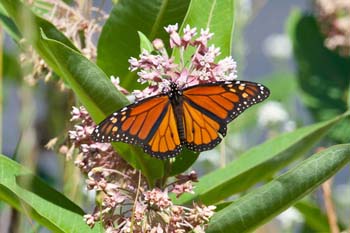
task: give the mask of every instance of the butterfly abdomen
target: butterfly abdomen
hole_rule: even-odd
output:
[[[178,131],[181,142],[183,142],[185,139],[185,134],[183,118],[183,110],[182,103],[178,105],[173,105],[174,110],[176,119],[177,127],[178,127]]]

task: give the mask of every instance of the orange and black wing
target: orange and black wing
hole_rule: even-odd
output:
[[[137,144],[142,146],[145,152],[151,155],[162,159],[176,156],[180,152],[182,147],[179,136],[173,108],[167,95],[160,95],[151,97],[130,105],[112,114],[99,124],[94,130],[92,136],[95,141],[104,142],[120,141],[131,144]]]
[[[228,82],[218,82],[198,85],[184,89],[183,94],[183,122],[184,132],[186,140],[185,145],[190,149],[196,151],[202,151],[211,149],[220,143],[221,139],[220,135],[225,136],[227,129],[227,124],[237,117],[239,115],[246,109],[253,105],[262,101],[268,97],[270,92],[266,87],[261,84],[247,81],[230,81]]]

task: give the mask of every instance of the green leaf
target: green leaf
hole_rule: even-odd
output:
[[[121,81],[121,85],[129,90],[142,87],[137,81],[136,72],[129,72],[128,68],[129,66],[128,59],[131,57],[138,57],[140,50],[140,44],[137,32],[140,31],[151,41],[157,38],[167,41],[169,40],[168,34],[165,32],[164,27],[170,24],[181,23],[185,15],[190,1],[186,0],[166,0],[162,1],[154,0],[120,0],[113,8],[108,19],[105,24],[99,39],[98,46],[97,64],[105,71],[108,76],[119,76]]]
[[[232,42],[234,23],[235,1],[233,0],[208,1],[198,0],[192,0],[191,2],[185,18],[179,31],[181,35],[183,29],[189,24],[191,28],[195,26],[198,30],[202,28],[205,29],[209,29],[214,35],[210,41],[209,40],[209,45],[213,44],[217,47],[220,47],[221,54],[217,57],[220,59],[231,55],[232,47]],[[184,54],[185,60],[185,64],[190,58],[193,52],[194,51],[189,50]],[[178,49],[174,49],[173,55],[178,62],[180,53]]]
[[[176,157],[175,156],[175,161],[171,164],[171,168],[169,176],[174,176],[184,172],[190,167],[193,165],[193,164],[197,159],[199,155],[199,153],[195,153],[185,148],[184,148],[181,154]]]
[[[320,121],[330,119],[344,112],[348,109],[346,96],[350,85],[350,57],[342,57],[337,53],[328,49],[324,45],[325,38],[320,29],[315,17],[310,15],[303,15],[299,12],[294,11],[289,18],[288,27],[289,33],[293,43],[293,47],[298,69],[298,77],[299,85],[302,90],[302,100],[310,110],[316,120]],[[350,126],[349,121],[344,121],[332,130],[329,136],[337,142],[343,143],[350,141]]]
[[[350,144],[344,144],[331,147],[303,161],[297,166],[289,171],[261,187],[238,199],[230,205],[214,215],[210,222],[206,232],[225,233],[240,233],[249,232],[266,222],[292,205],[297,201],[312,191],[347,164],[350,160]]]
[[[223,201],[225,202],[221,202],[215,205],[216,207],[215,211],[217,212],[225,208],[234,202],[232,201]]]
[[[149,51],[147,52],[151,52],[153,51],[153,47],[152,43],[142,32],[138,31],[138,33],[140,41],[140,47],[141,51],[144,50]]]
[[[3,54],[3,74],[4,80],[7,78],[14,80],[17,82],[21,81],[22,74],[22,70],[20,65],[19,56],[19,51],[14,49],[11,49],[4,47]]]
[[[107,115],[124,106],[128,103],[126,97],[119,92],[114,86],[101,69],[78,52],[59,41],[48,38],[47,32],[59,39],[60,33],[56,34],[57,29],[45,20],[33,15],[29,10],[21,5],[17,0],[12,1],[1,1],[7,10],[15,15],[13,17],[21,30],[24,22],[18,22],[17,12],[13,11],[13,7],[17,6],[20,9],[22,9],[22,13],[32,20],[28,21],[34,23],[29,26],[33,32],[40,31],[39,27],[42,29],[41,34],[32,37],[32,42],[36,50],[52,69],[71,87],[81,103],[85,106],[94,120],[98,122],[104,119]],[[114,147],[124,159],[137,169],[141,169],[144,176],[148,179],[150,183],[154,183],[154,179],[162,177],[163,173],[163,162],[143,153],[140,149],[123,143],[113,143]]]
[[[87,109],[95,121],[98,122],[102,120],[110,113],[128,103],[126,97],[119,92],[103,72],[103,71],[78,52],[73,50],[61,43],[48,37],[42,32],[42,38],[40,38],[40,45],[43,50],[43,57],[47,63],[53,67],[57,67],[56,73],[67,82]]]
[[[275,173],[302,155],[321,139],[327,131],[344,117],[344,115],[331,120],[311,125],[306,127],[300,128],[292,132],[281,135],[251,149],[244,153],[237,159],[226,166],[202,177],[194,190],[195,194],[186,194],[174,201],[177,203],[188,203],[194,199],[198,199],[205,204],[213,204],[230,196],[236,193],[247,189],[258,182],[270,177]]]
[[[321,210],[318,206],[307,201],[301,201],[297,202],[294,206],[302,214],[305,220],[305,222],[310,228],[315,230],[315,232],[329,232],[330,228],[328,223],[328,219],[327,217]]]
[[[22,37],[22,36],[19,31],[12,19],[8,17],[8,15],[6,11],[2,5],[0,3],[0,20],[6,31],[16,42],[20,42],[19,41]]]
[[[27,169],[23,167],[19,164],[3,155],[0,155],[0,199],[9,204],[14,208],[33,219],[42,225],[55,232],[100,232],[98,225],[94,229],[90,229],[83,219],[83,210],[63,195],[46,184],[38,177],[34,175]]]

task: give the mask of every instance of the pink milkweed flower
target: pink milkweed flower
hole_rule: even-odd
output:
[[[190,28],[189,24],[188,26],[187,24],[183,31],[184,33],[184,37],[183,35],[181,42],[182,40],[182,45],[185,49],[191,41],[192,41],[192,39],[196,34],[197,29],[195,28]]]
[[[177,32],[178,28],[178,24],[177,23],[174,25],[170,25],[167,27],[165,27],[166,33],[167,31],[170,36],[170,47],[172,48],[176,47],[180,47],[181,45],[181,39],[178,33]]]
[[[204,48],[207,47],[207,44],[210,39],[211,39],[214,34],[209,32],[209,31],[208,27],[207,29],[201,29],[200,37],[197,38],[194,42],[195,45],[198,45],[204,47]]]
[[[235,79],[237,76],[236,63],[231,56],[218,61],[215,61],[220,54],[220,49],[214,45],[208,46],[208,41],[212,38],[213,34],[207,29],[201,29],[200,36],[196,37],[197,32],[197,28],[191,28],[188,24],[183,30],[183,37],[178,32],[178,25],[176,24],[164,28],[170,37],[170,48],[174,48],[179,49],[180,53],[179,63],[175,63],[176,59],[168,55],[164,47],[164,43],[159,39],[153,40],[154,48],[154,52],[144,51],[140,54],[139,59],[133,57],[129,59],[130,67],[128,68],[132,71],[138,70],[139,82],[150,84],[143,90],[137,90],[133,92],[137,100],[169,91],[169,84],[172,82],[176,83],[180,88],[188,87],[199,84],[220,81],[227,81]],[[192,55],[186,56],[190,59],[186,62],[184,54],[188,51],[194,51]]]

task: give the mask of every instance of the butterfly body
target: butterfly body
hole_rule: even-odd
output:
[[[191,150],[200,152],[214,148],[222,139],[226,134],[227,128],[227,124],[235,118],[247,108],[254,104],[262,101],[269,96],[269,90],[261,84],[247,81],[223,81],[192,86],[182,89],[175,83],[171,83],[167,92],[136,102],[113,113],[98,125],[93,132],[92,136],[95,141],[103,142],[120,141],[128,143],[141,145],[146,153],[162,159],[176,156],[181,151],[184,146]]]
[[[183,112],[182,103],[183,105],[183,92],[177,85],[177,84],[172,82],[170,85],[170,91],[168,92],[168,96],[173,109],[174,109],[175,117],[179,135],[180,141],[183,143],[185,140],[184,127],[184,123],[182,118]]]

